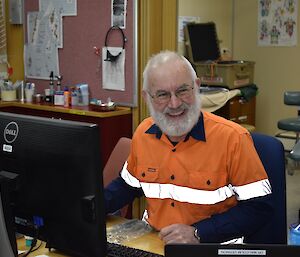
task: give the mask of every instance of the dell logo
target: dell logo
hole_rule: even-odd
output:
[[[18,135],[19,127],[18,129],[18,124],[15,122],[11,122],[5,127],[4,132],[4,138],[7,143],[11,143],[15,141]]]
[[[5,134],[15,136],[17,135],[17,131],[15,130],[10,129],[6,129]]]

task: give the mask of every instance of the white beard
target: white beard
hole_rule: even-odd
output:
[[[196,92],[195,97],[195,102],[193,105],[189,105],[183,102],[181,106],[179,106],[176,110],[166,107],[164,111],[162,112],[155,111],[149,97],[148,102],[148,106],[150,113],[156,124],[162,131],[164,133],[168,136],[181,136],[186,134],[190,132],[194,126],[198,121],[200,115],[201,101],[200,94]],[[177,112],[179,110],[185,110],[185,112],[180,119],[173,120],[172,118],[167,115],[167,113]]]

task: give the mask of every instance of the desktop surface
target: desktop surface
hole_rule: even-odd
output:
[[[150,252],[156,253],[162,255],[164,254],[164,244],[158,236],[157,232],[151,232],[146,234],[132,240],[122,243],[126,246]],[[46,243],[38,241],[37,248],[41,242],[41,246],[35,251],[29,254],[28,257],[32,257],[40,255],[43,255],[51,257],[74,257],[72,256],[57,250],[53,250],[49,251],[46,247]],[[119,224],[125,221],[125,219],[120,217],[114,216],[108,216],[106,223],[107,229],[117,224]],[[29,247],[25,245],[25,240],[26,239],[22,238],[17,240],[18,246],[18,250],[22,250],[25,251],[29,249]]]
[[[300,256],[300,246],[282,245],[229,245],[211,244],[189,245],[166,245],[164,250],[164,244],[158,236],[157,232],[151,232],[144,235],[124,243],[124,245],[134,248],[155,253],[169,257],[216,257],[245,256],[249,257],[254,256],[283,257],[295,257]],[[56,250],[49,251],[44,242],[41,242],[41,245],[38,250],[28,255],[30,257],[41,255],[45,255],[51,257],[74,257]],[[108,216],[106,224],[108,228],[125,221],[125,219],[117,216]],[[17,241],[19,250],[26,250],[30,249],[25,245],[25,239],[23,238]],[[240,254],[243,252],[237,252],[242,249],[242,250],[246,250],[244,255]],[[250,254],[249,250],[255,250],[252,255]],[[235,250],[234,255],[230,255],[232,250]],[[223,249],[224,251],[218,254],[218,251]],[[38,241],[37,247],[40,243]]]

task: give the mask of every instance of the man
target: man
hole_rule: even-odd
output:
[[[200,81],[190,63],[183,57],[173,52],[166,51],[153,56],[149,61],[144,71],[143,97],[147,102],[151,117],[144,120],[135,131],[132,141],[131,152],[118,178],[106,188],[106,204],[107,212],[112,212],[129,203],[136,197],[145,195],[147,204],[143,219],[156,229],[165,243],[182,243],[221,242],[250,235],[265,223],[273,209],[269,201],[271,190],[267,176],[254,147],[250,134],[238,124],[201,110],[201,105],[199,89]]]

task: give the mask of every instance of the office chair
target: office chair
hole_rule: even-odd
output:
[[[269,136],[257,133],[251,133],[256,150],[268,175],[272,188],[272,198],[274,209],[274,214],[270,217],[268,222],[255,233],[245,239],[245,243],[277,244],[287,244],[287,233],[286,210],[286,189],[285,166],[284,148],[282,143],[274,137]]]
[[[123,165],[127,159],[129,155],[130,152],[131,138],[121,137],[115,146],[109,157],[109,158],[103,170],[103,183],[105,188],[113,179],[114,179],[118,177],[120,172],[122,169]],[[131,206],[125,206],[120,210],[118,214],[123,217],[130,218],[131,218]]]
[[[277,125],[279,129],[286,131],[290,131],[295,133],[295,145],[292,151],[288,152],[286,156],[288,165],[287,166],[287,170],[288,174],[292,175],[294,174],[294,170],[299,166],[300,154],[300,146],[296,147],[298,140],[299,142],[300,130],[300,110],[298,110],[298,116],[293,117],[280,120],[279,120]],[[284,104],[289,105],[296,106],[300,107],[300,91],[287,91],[285,92],[284,93]],[[276,136],[281,137],[279,132],[278,136],[277,134]],[[291,161],[290,163],[288,160],[289,158]]]

